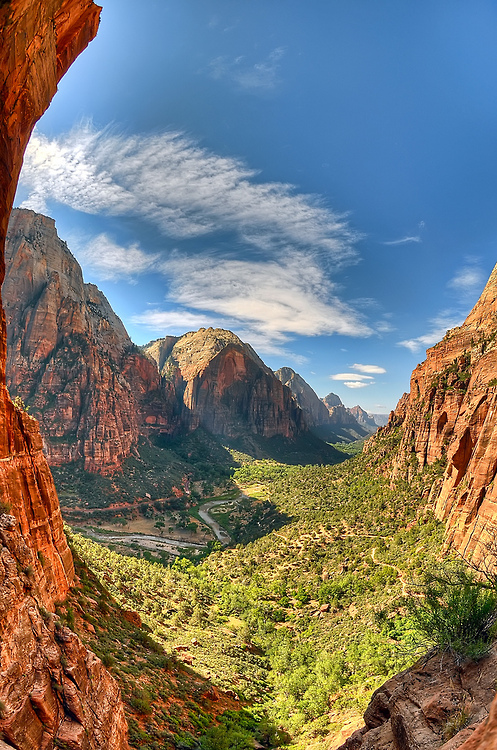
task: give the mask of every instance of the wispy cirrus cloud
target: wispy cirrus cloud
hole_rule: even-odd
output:
[[[446,285],[455,292],[466,297],[474,296],[482,290],[486,279],[485,274],[475,261],[467,264],[458,270],[453,277]]]
[[[336,214],[317,197],[298,192],[292,185],[260,181],[257,173],[238,160],[210,153],[179,132],[148,136],[124,136],[86,126],[51,140],[36,131],[29,145],[22,175],[22,186],[31,193],[23,206],[43,211],[48,203],[58,202],[79,211],[95,215],[136,217],[158,227],[163,237],[172,238],[187,251],[162,249],[155,253],[147,252],[135,243],[122,247],[105,233],[79,244],[78,258],[102,279],[132,279],[150,272],[163,276],[167,303],[164,310],[146,311],[134,322],[166,331],[175,326],[221,325],[247,331],[249,340],[262,342],[266,350],[283,351],[291,337],[339,333],[352,336],[369,336],[373,331],[354,305],[344,302],[329,275],[336,269],[357,260],[354,242],[358,237],[343,217]],[[215,246],[221,236],[224,240],[225,252]],[[196,239],[195,249],[189,244],[183,241]]]
[[[239,334],[264,353],[289,355],[286,343],[295,335],[311,336],[338,333],[353,336],[368,336],[373,332],[355,311],[335,297],[329,281],[325,278],[321,269],[309,257],[304,264],[300,256],[287,258],[285,262],[257,262],[184,256],[177,253],[158,264],[158,269],[167,278],[169,286],[168,303],[180,306],[182,310],[194,311],[191,320],[200,325],[213,325],[235,329]],[[176,325],[179,320],[166,311],[150,310],[134,317],[133,322],[158,331]]]
[[[192,330],[196,330],[202,327],[220,327],[221,321],[213,319],[207,315],[201,315],[193,314],[187,310],[179,309],[164,311],[156,309],[152,309],[132,317],[132,322],[136,324],[141,325],[153,331],[159,331],[165,333],[171,330],[182,333]]]
[[[413,243],[422,243],[422,238],[418,235],[414,236],[405,236],[402,238],[390,241],[384,241],[383,243],[384,245],[393,246],[408,244]]]
[[[182,133],[170,132],[147,136],[122,136],[105,129],[98,131],[89,126],[82,126],[66,134],[50,139],[35,130],[28,146],[21,176],[21,185],[30,192],[22,207],[44,212],[52,201],[89,214],[115,216],[134,216],[153,223],[165,236],[177,238],[205,237],[221,231],[234,233],[244,245],[266,252],[284,252],[288,248],[314,248],[336,263],[350,262],[357,256],[353,244],[358,236],[342,217],[326,207],[319,197],[300,193],[291,184],[258,181],[258,173],[237,159],[218,155],[202,148]]]
[[[285,49],[280,46],[271,51],[267,57],[262,60],[255,62],[249,61],[246,56],[240,56],[233,58],[222,56],[217,57],[210,62],[209,67],[210,76],[215,79],[226,79],[232,81],[241,89],[256,92],[273,90],[279,82],[280,62],[285,53]]]
[[[450,329],[461,325],[465,318],[450,311],[444,311],[430,321],[429,322],[429,328],[428,332],[418,337],[398,342],[398,345],[406,348],[415,353],[424,348],[425,349],[439,342]]]

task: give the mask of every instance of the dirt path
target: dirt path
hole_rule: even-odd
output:
[[[407,589],[407,583],[404,579],[402,570],[398,567],[390,563],[381,562],[376,559],[376,547],[371,548],[371,557],[374,564],[392,568],[396,571],[399,579],[402,585],[402,594],[405,598],[408,594]]]

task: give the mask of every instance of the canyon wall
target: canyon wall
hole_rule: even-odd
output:
[[[214,434],[236,438],[248,433],[270,438],[278,435],[287,438],[294,438],[306,431],[307,427],[303,413],[294,400],[290,391],[261,360],[249,344],[244,343],[232,332],[219,329],[203,328],[196,332],[188,333],[176,340],[172,337],[157,340],[145,347],[145,352],[157,362],[164,380],[173,384],[178,398],[182,406],[183,421],[190,429],[201,426]]]
[[[43,449],[37,421],[11,403],[5,384],[6,348],[5,315],[0,310],[0,654],[0,729],[3,747],[30,750],[53,747],[54,743],[78,750],[102,749],[123,750],[127,747],[124,714],[117,687],[98,659],[84,648],[76,636],[59,625],[47,612],[56,600],[64,598],[74,578],[72,559],[63,531],[58,500]],[[8,221],[24,151],[34,124],[44,112],[56,90],[58,81],[75,58],[95,35],[98,27],[100,8],[89,0],[9,0],[0,4],[0,251],[0,282],[4,276],[4,247]]]
[[[433,484],[430,497],[438,518],[446,522],[447,542],[467,558],[477,563],[488,560],[489,547],[495,544],[497,537],[497,484],[494,480],[497,472],[497,266],[493,271],[482,295],[462,326],[448,331],[442,341],[427,351],[426,360],[412,372],[410,394],[404,394],[386,427],[380,430],[380,438],[400,430],[401,442],[392,467],[393,476],[408,476],[439,460],[445,468],[442,479]]]
[[[137,445],[139,436],[159,427],[164,431],[172,431],[176,425],[172,387],[162,387],[155,362],[143,355],[131,341],[123,325],[100,290],[94,285],[84,283],[81,268],[57,233],[53,219],[26,210],[16,209],[12,212],[6,243],[6,272],[2,293],[7,322],[7,385],[12,396],[18,396],[29,406],[30,412],[39,420],[47,458],[52,466],[83,459],[85,470],[109,473],[117,469]]]

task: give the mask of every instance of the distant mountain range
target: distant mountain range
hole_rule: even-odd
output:
[[[274,373],[292,392],[297,402],[306,415],[308,425],[313,432],[323,439],[329,440],[333,442],[357,440],[369,436],[377,430],[380,422],[375,420],[375,416],[381,418],[382,426],[388,422],[388,415],[375,415],[369,414],[359,406],[348,408],[344,406],[338,395],[330,393],[321,400],[314,391],[304,379],[290,367],[282,367]]]

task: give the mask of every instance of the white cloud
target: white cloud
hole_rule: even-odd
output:
[[[473,295],[482,290],[486,279],[481,269],[475,265],[467,265],[457,271],[453,278],[448,283],[448,287],[461,294],[466,295]]]
[[[90,126],[81,127],[51,140],[35,130],[27,149],[21,179],[22,186],[30,192],[22,206],[44,211],[48,201],[55,201],[86,213],[139,217],[155,224],[165,235],[180,238],[198,237],[224,231],[235,232],[245,244],[265,251],[283,252],[289,247],[312,248],[338,264],[356,259],[356,253],[352,245],[358,235],[351,230],[343,219],[325,206],[318,197],[297,192],[293,185],[257,180],[257,173],[236,159],[217,155],[202,148],[181,133],[171,132],[148,136],[119,136],[107,130],[97,131]]]
[[[386,369],[382,367],[375,365],[356,364],[352,365],[352,369],[356,370],[362,373],[377,374],[382,374],[386,373]]]
[[[185,310],[177,309],[168,311],[154,310],[149,310],[143,313],[133,316],[131,320],[135,324],[141,325],[153,331],[161,332],[173,329],[178,332],[184,333],[191,330],[196,330],[202,327],[218,327],[220,323],[205,315],[199,315],[193,314]]]
[[[350,381],[345,381],[344,384],[347,387],[352,389],[356,389],[366,387],[373,384],[372,382]]]
[[[223,56],[215,58],[209,65],[211,77],[215,79],[227,79],[232,81],[242,89],[254,91],[266,91],[274,89],[279,82],[279,76],[280,62],[285,53],[284,47],[276,47],[264,60],[254,63],[248,62],[245,56],[239,56],[233,59]]]
[[[208,257],[200,258],[174,254],[161,265],[162,270],[170,279],[170,298],[185,307],[197,310],[209,311],[226,318],[242,322],[254,333],[270,337],[277,342],[286,341],[289,335],[295,334],[308,336],[337,333],[353,336],[367,336],[373,333],[354,310],[334,296],[332,285],[312,256],[294,253],[279,261],[220,260]]]
[[[346,381],[353,380],[359,382],[370,380],[373,380],[373,376],[355,373],[339,373],[337,374],[330,375],[330,379],[335,380],[341,380]]]
[[[116,280],[120,278],[131,278],[153,270],[160,256],[146,253],[136,244],[132,244],[126,247],[116,244],[107,234],[101,234],[85,242],[78,241],[77,239],[70,241],[70,244],[81,263],[96,272],[101,279],[108,280]]]
[[[367,336],[372,332],[359,316],[349,307],[333,296],[332,287],[320,268],[312,259],[294,255],[279,263],[274,261],[260,262],[225,260],[208,257],[191,257],[174,253],[156,266],[167,278],[169,283],[168,301],[183,310],[177,320],[170,311],[150,310],[133,318],[133,322],[159,330],[170,326],[189,327],[212,325],[236,330],[242,339],[248,341],[258,350],[267,354],[284,356],[301,364],[306,360],[288,351],[286,345],[293,334],[309,336],[338,333],[354,336]],[[185,322],[185,315],[190,315],[189,322]],[[351,378],[367,376],[346,375]]]
[[[449,311],[445,311],[430,321],[430,328],[427,333],[416,338],[398,342],[398,345],[406,348],[414,353],[418,351],[422,348],[427,348],[439,342],[444,337],[448,330],[461,325],[463,320],[460,316],[456,316]]]
[[[384,245],[394,246],[412,243],[421,243],[422,241],[421,236],[406,236],[396,240],[383,242]]]

